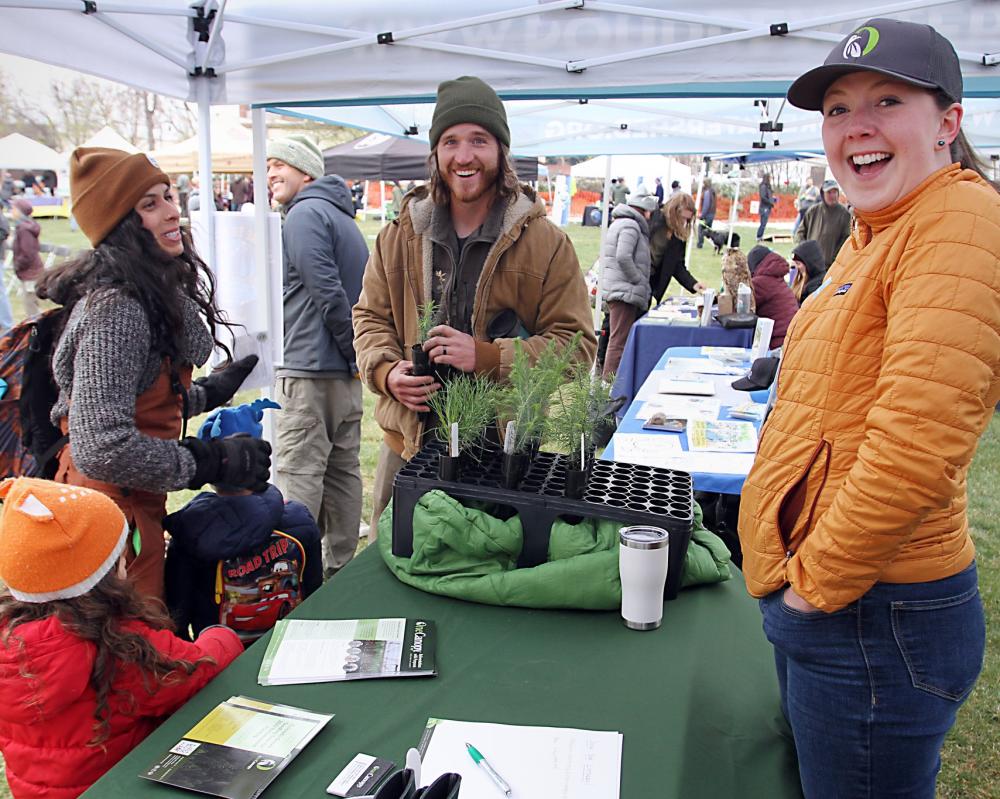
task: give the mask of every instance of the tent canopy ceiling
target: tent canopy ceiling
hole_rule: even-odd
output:
[[[362,3],[335,3],[319,0],[277,4],[270,0],[208,0],[192,8],[188,0],[95,0],[0,0],[1,50],[112,79],[171,96],[195,99],[191,74],[211,69],[212,103],[273,104],[322,100],[429,99],[441,78],[476,73],[508,98],[564,97],[781,96],[797,75],[821,62],[832,45],[868,18],[881,14],[933,25],[954,43],[962,61],[967,96],[1000,96],[1000,73],[994,65],[1000,50],[1000,14],[992,0],[912,0],[905,2],[842,0],[833,7],[805,4],[790,7],[786,0],[718,0],[702,14],[686,0],[478,0],[463,16],[451,0],[368,0]]]
[[[625,99],[559,100],[505,100],[514,153],[526,156],[582,156],[631,153],[692,154],[744,151],[761,154],[773,150],[822,154],[821,116],[815,112],[803,111],[775,99],[760,102],[749,98],[700,99],[692,98]],[[433,101],[422,103],[333,105],[302,107],[276,106],[268,109],[285,115],[300,116],[399,136],[405,130],[416,130],[412,137],[427,141],[433,110]],[[985,149],[1000,147],[1000,99],[966,99],[963,129],[976,146]],[[780,132],[762,134],[759,126],[767,121],[784,125]],[[754,143],[766,146],[757,150]]]

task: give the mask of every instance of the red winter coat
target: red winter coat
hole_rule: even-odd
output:
[[[784,280],[789,272],[788,262],[779,254],[772,251],[764,257],[752,274],[751,281],[757,316],[773,319],[774,323],[770,343],[770,350],[782,346],[789,325],[799,306],[794,294]]]
[[[15,799],[75,799],[140,742],[166,717],[175,711],[243,651],[237,635],[224,628],[207,628],[195,643],[185,642],[168,631],[155,631],[139,621],[126,622],[123,626],[144,636],[166,657],[193,661],[208,655],[216,664],[201,664],[193,674],[156,687],[151,695],[146,689],[139,668],[131,664],[120,671],[110,696],[110,736],[100,748],[86,744],[94,735],[95,694],[88,682],[97,648],[67,631],[54,616],[17,626],[0,649],[0,749],[6,762],[6,776]]]

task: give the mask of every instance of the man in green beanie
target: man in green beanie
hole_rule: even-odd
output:
[[[510,132],[504,107],[494,90],[478,78],[465,76],[440,83],[430,131],[430,183],[406,194],[399,217],[382,229],[366,269],[361,297],[354,309],[355,346],[362,380],[378,397],[375,413],[384,435],[374,486],[374,510],[370,536],[374,538],[379,515],[389,501],[394,474],[422,447],[428,398],[441,387],[434,377],[413,375],[411,346],[420,344],[434,365],[506,381],[512,364],[515,338],[522,338],[525,353],[536,358],[551,340],[565,346],[578,331],[583,333],[576,359],[590,363],[596,348],[588,296],[574,248],[567,235],[547,220],[544,204],[529,187],[518,184],[510,156]],[[418,337],[418,304],[435,302],[437,324],[424,342]]]
[[[283,409],[275,418],[276,435],[275,452],[277,482],[285,498],[305,504],[321,529],[325,574],[332,575],[352,558],[358,543],[362,498],[359,455],[361,434],[362,396],[353,344],[351,309],[358,298],[369,248],[354,220],[355,211],[349,189],[339,175],[324,176],[324,160],[318,145],[309,137],[297,135],[267,143],[268,183],[274,197],[282,206],[284,349],[283,363],[276,373],[275,398]]]

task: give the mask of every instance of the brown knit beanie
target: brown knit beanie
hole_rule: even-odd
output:
[[[464,76],[453,80],[442,82],[438,87],[436,104],[434,109],[429,137],[431,150],[435,148],[442,133],[450,127],[460,124],[478,124],[490,132],[505,146],[510,147],[510,133],[505,109],[502,102],[494,90],[481,79],[471,76]]]
[[[151,187],[159,183],[170,185],[170,178],[144,153],[131,154],[111,148],[91,147],[75,149],[70,158],[70,188],[73,215],[93,247],[97,247]]]

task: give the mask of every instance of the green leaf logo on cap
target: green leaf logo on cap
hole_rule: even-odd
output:
[[[859,58],[869,54],[876,46],[879,40],[880,35],[877,29],[871,26],[865,26],[856,31],[848,40],[844,47],[843,56],[846,58]],[[864,33],[868,33],[868,39],[863,48],[861,44],[862,38]]]

